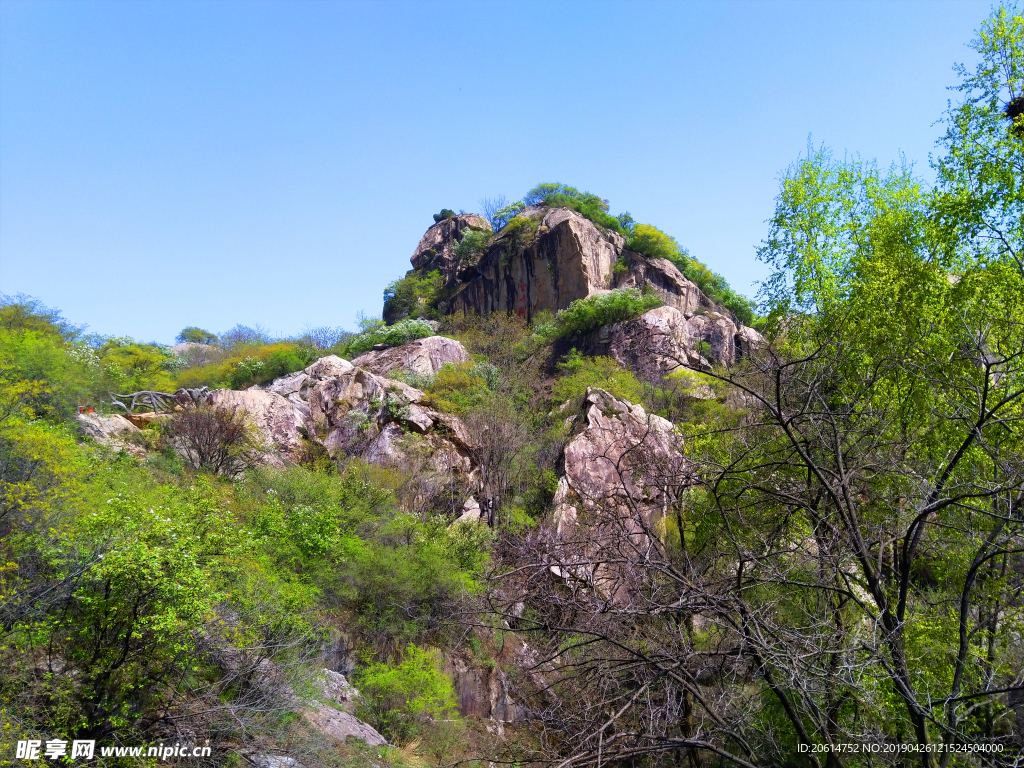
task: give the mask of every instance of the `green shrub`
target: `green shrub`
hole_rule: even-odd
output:
[[[631,228],[626,244],[626,249],[651,257],[664,258],[674,263],[686,278],[695,283],[708,298],[731,311],[740,322],[749,325],[754,322],[754,314],[755,306],[753,302],[732,290],[725,278],[711,270],[704,264],[690,256],[687,250],[679,245],[673,237],[650,225],[635,224]]]
[[[464,232],[461,240],[454,249],[454,253],[458,257],[460,265],[476,264],[492,240],[492,233],[467,228]]]
[[[504,240],[511,250],[520,250],[531,242],[539,226],[539,222],[533,218],[517,216],[507,223],[502,231],[501,235]]]
[[[418,339],[436,335],[432,327],[425,320],[408,318],[387,326],[382,320],[365,320],[361,322],[361,332],[353,337],[344,345],[344,357],[353,357],[370,350],[376,345],[398,346]]]
[[[608,213],[608,201],[588,192],[583,192],[563,184],[540,184],[528,192],[522,201],[527,205],[544,205],[550,207],[568,207],[601,226],[617,232],[621,231],[621,226],[618,218]]]
[[[449,364],[444,365],[433,378],[426,390],[427,394],[424,403],[439,410],[461,415],[482,402],[486,398],[491,366],[485,369],[471,363]]]
[[[525,209],[526,205],[523,201],[516,201],[497,209],[489,219],[495,232],[501,229],[520,212]]]
[[[556,381],[552,390],[553,399],[557,403],[568,401],[577,401],[582,398],[588,387],[599,387],[618,397],[634,404],[641,404],[651,387],[641,382],[629,371],[624,369],[614,360],[608,357],[585,357],[573,349],[565,361],[559,365],[560,371],[565,375]]]
[[[203,329],[196,327],[186,327],[176,336],[176,341],[180,343],[196,343],[212,345],[216,343],[218,339],[217,335]]]
[[[644,293],[635,288],[616,290],[576,300],[567,308],[556,315],[553,322],[536,326],[535,332],[541,339],[549,343],[559,338],[574,335],[582,335],[601,326],[634,318],[662,304],[661,300],[654,293]]]
[[[411,270],[404,277],[389,284],[384,291],[384,304],[383,315],[391,323],[410,317],[414,318],[434,315],[432,306],[443,287],[443,277],[439,271],[424,273]]]
[[[388,740],[402,746],[412,739],[422,724],[430,720],[456,717],[457,703],[453,684],[441,667],[440,655],[437,650],[421,648],[410,643],[404,652],[402,661],[396,666],[381,662],[370,664],[356,676],[356,682],[366,701],[359,715],[374,724]]]
[[[433,215],[433,219],[435,223],[445,220],[455,218],[456,214],[453,210],[444,208],[438,213]]]
[[[287,341],[264,345],[242,345],[225,354],[224,358],[214,362],[178,371],[170,387],[228,386],[237,390],[256,384],[263,384],[281,376],[303,369],[323,353],[312,345]]]

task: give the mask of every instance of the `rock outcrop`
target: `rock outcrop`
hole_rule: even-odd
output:
[[[265,447],[263,462],[274,465],[281,465],[284,460],[297,460],[302,450],[302,438],[305,427],[305,422],[302,412],[286,398],[272,391],[250,389],[245,391],[225,390],[214,390],[208,394],[208,404],[218,407],[243,410],[258,432]]]
[[[473,440],[461,419],[420,405],[425,393],[402,382],[375,373],[336,356],[326,356],[303,370],[283,376],[264,386],[255,386],[245,390],[216,390],[204,394],[204,404],[245,410],[266,449],[261,461],[275,465],[301,459],[307,442],[320,445],[335,457],[341,453],[384,465],[400,465],[415,452],[423,458],[421,469],[431,473],[456,473],[467,476],[472,472]],[[464,347],[454,340],[432,337],[358,358],[372,367],[389,372],[399,368],[423,375],[435,373],[444,363],[469,359]]]
[[[137,433],[141,430],[125,417],[117,414],[106,416],[95,413],[79,413],[76,418],[83,433],[100,443],[107,443],[126,434]]]
[[[652,310],[632,320],[603,326],[582,338],[575,346],[584,354],[609,356],[647,381],[657,384],[667,375],[683,368],[702,369],[714,363],[729,366],[741,359],[763,338],[755,330],[737,323],[729,316],[699,308],[697,314],[688,315],[676,307],[666,305]]]
[[[530,321],[540,312],[557,312],[568,307],[573,301],[613,289],[634,287],[652,289],[669,308],[679,311],[686,323],[686,332],[680,331],[682,321],[666,316],[628,328],[606,331],[601,339],[592,339],[595,345],[615,348],[636,346],[638,339],[650,333],[663,339],[647,339],[658,350],[659,360],[638,373],[649,379],[673,357],[684,360],[683,365],[705,366],[709,364],[732,365],[759,339],[759,334],[737,322],[728,311],[713,302],[669,260],[645,256],[626,249],[626,241],[619,233],[601,228],[582,215],[568,208],[528,207],[497,235],[475,264],[459,263],[453,251],[468,226],[484,230],[486,223],[467,214],[436,224],[427,231],[411,259],[414,269],[422,274],[437,269],[446,283],[433,308],[442,313],[466,312],[485,315],[495,312],[515,313]],[[610,353],[624,363],[635,356]],[[613,341],[614,334],[626,334]]]
[[[380,376],[386,376],[396,370],[420,376],[434,376],[444,364],[456,364],[470,361],[470,355],[459,341],[441,336],[432,336],[388,349],[370,351],[353,359],[351,364]]]
[[[487,314],[500,311],[518,314],[530,321],[538,312],[563,310],[573,301],[613,287],[613,268],[624,246],[624,239],[616,233],[603,231],[586,218],[569,209],[530,208],[519,215],[533,223],[528,227],[518,227],[509,234],[499,234],[494,243],[475,266],[463,271],[448,306],[440,309]]]
[[[564,472],[553,500],[555,528],[560,535],[568,534],[582,519],[589,525],[601,525],[604,518],[616,517],[629,533],[644,533],[641,528],[653,525],[685,483],[689,472],[682,450],[682,442],[669,421],[597,388],[588,388],[581,415],[573,417],[573,433],[563,451]]]

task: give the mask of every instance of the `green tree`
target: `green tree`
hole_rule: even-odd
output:
[[[418,724],[428,720],[450,717],[455,713],[457,706],[453,684],[441,668],[440,655],[437,650],[422,648],[410,643],[406,648],[401,662],[396,665],[379,662],[371,664],[359,673],[357,680],[363,694],[368,700],[362,711],[363,716],[378,724],[384,734],[400,744],[406,743],[416,732]]]
[[[212,345],[217,343],[218,338],[217,335],[197,327],[192,326],[184,328],[177,336],[176,339],[179,343],[195,343]]]
[[[1003,4],[997,7],[981,27],[971,46],[980,56],[980,61],[972,73],[962,64],[954,68],[962,80],[953,90],[961,95],[961,101],[950,106],[945,118],[946,131],[939,143],[945,152],[933,161],[939,181],[934,203],[934,216],[939,225],[948,231],[947,242],[970,244],[971,259],[1008,260],[1024,271],[1024,113],[1024,16],[1016,5]]]

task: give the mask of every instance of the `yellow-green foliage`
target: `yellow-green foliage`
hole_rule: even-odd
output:
[[[384,289],[384,316],[393,322],[406,318],[431,317],[436,314],[432,304],[443,288],[444,280],[439,271],[424,273],[411,270],[403,278],[393,281]]]
[[[686,278],[694,282],[711,299],[732,311],[741,322],[749,325],[754,319],[754,304],[748,299],[732,290],[725,278],[715,273],[703,263],[694,258],[672,237],[654,226],[642,224],[633,224],[626,242],[627,249],[652,257],[667,259],[675,264]]]
[[[601,326],[634,318],[662,304],[661,299],[653,293],[647,293],[635,288],[615,290],[575,300],[566,309],[559,311],[552,322],[539,322],[535,324],[535,332],[542,341],[551,342],[559,338],[585,334]]]
[[[263,383],[303,368],[311,363],[315,356],[314,352],[294,342],[279,342],[265,345],[245,345],[231,351],[221,361],[180,371],[169,386],[176,387],[220,386],[240,388],[257,383]]]
[[[102,346],[97,353],[104,372],[117,392],[128,393],[147,389],[161,391],[173,390],[174,386],[172,373],[173,359],[171,355],[159,347],[137,343],[130,339],[110,339]]]
[[[462,363],[460,364],[445,364],[434,377],[427,389],[427,396],[423,402],[439,410],[461,415],[484,401],[488,393],[487,381],[474,363]]]
[[[420,726],[427,721],[457,717],[457,703],[453,684],[442,668],[440,654],[436,649],[428,649],[409,644],[404,651],[402,661],[396,665],[380,662],[371,664],[359,673],[356,681],[365,699],[360,713],[376,725],[386,737],[400,745],[408,742],[417,732]]]
[[[576,350],[572,350],[566,361],[559,365],[560,370],[566,375],[555,382],[552,391],[555,402],[573,401],[582,398],[588,387],[598,387],[606,390],[615,396],[636,404],[642,403],[645,395],[651,387],[641,382],[630,372],[624,369],[615,361],[608,357],[586,357],[579,354]]]

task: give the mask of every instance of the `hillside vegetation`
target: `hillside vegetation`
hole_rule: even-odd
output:
[[[396,324],[365,318],[355,333],[323,327],[286,340],[241,325],[223,334],[186,326],[174,347],[90,335],[35,299],[3,296],[0,314],[0,765],[30,764],[14,756],[18,740],[95,739],[99,745],[206,744],[212,755],[180,760],[188,766],[663,766],[772,768],[1018,766],[1024,750],[1024,192],[1024,14],[1005,5],[994,9],[972,44],[982,61],[974,72],[961,67],[929,187],[910,168],[843,159],[815,146],[784,172],[760,258],[771,270],[757,301],[759,341],[727,364],[683,361],[658,378],[581,345],[596,330],[669,311],[643,288],[603,291],[529,323],[512,312],[438,314],[432,307],[442,280],[417,274],[390,285],[384,297],[414,310]],[[116,413],[112,394],[261,386],[331,355],[347,359],[435,342],[458,340],[465,354],[426,372],[397,368],[359,385],[382,381],[380,395],[339,415],[333,444],[311,416],[291,460],[279,460],[245,411],[184,399],[114,440],[87,436],[88,412]],[[633,253],[670,260],[709,297],[752,323],[754,306],[660,230],[609,214],[606,200],[561,184],[541,184],[519,201],[491,206],[495,233],[478,235],[457,258],[472,261],[530,206],[568,207],[624,239]],[[338,740],[319,721],[343,712],[388,741]],[[360,453],[372,416],[401,442],[402,452]],[[157,766],[158,759],[96,755],[96,766]],[[347,394],[324,386],[320,409],[347,407]],[[360,690],[338,695],[341,674]],[[201,443],[218,461],[194,458]],[[445,475],[444,461],[471,468]]]

